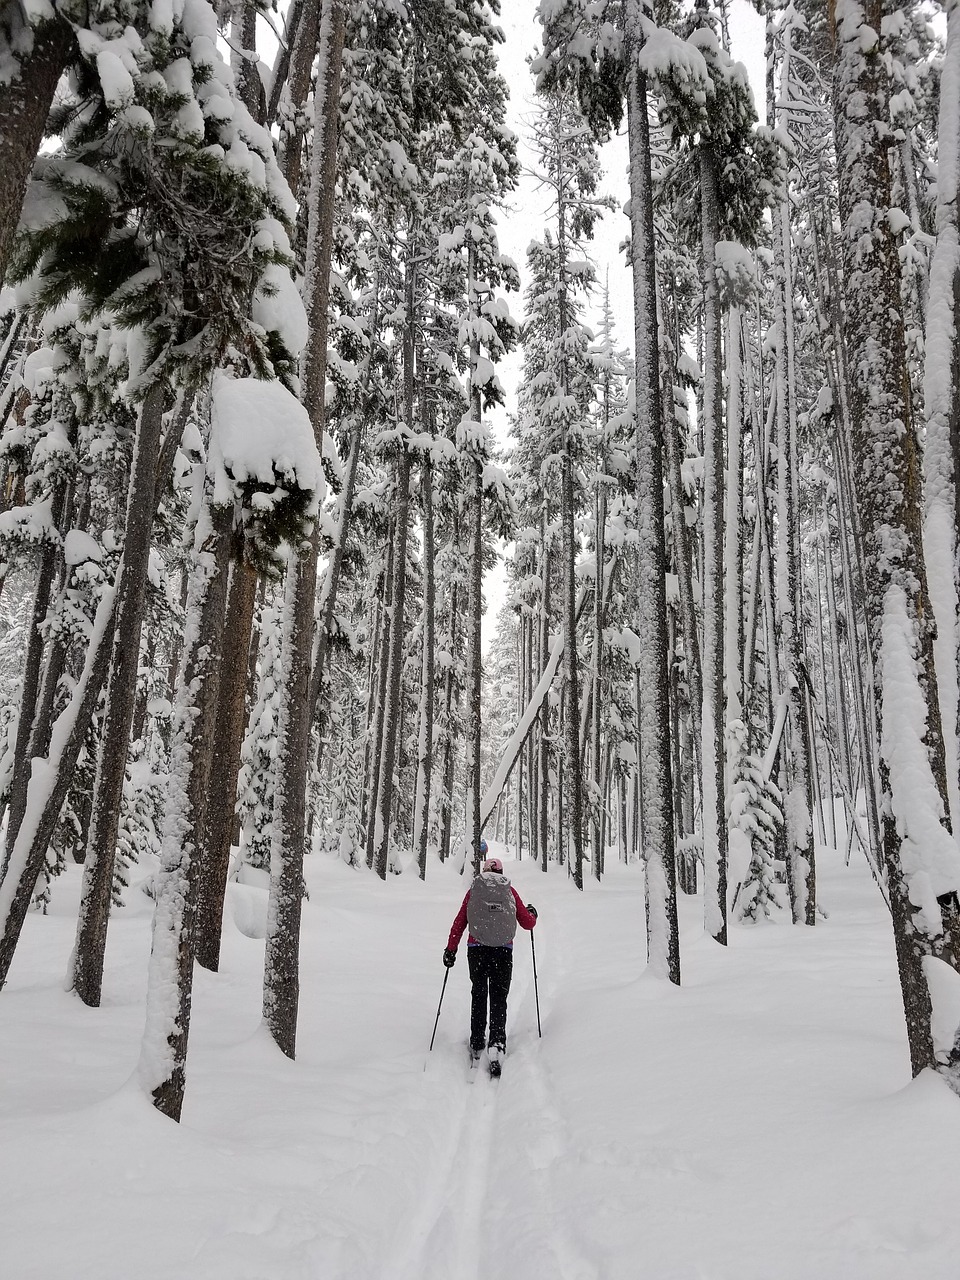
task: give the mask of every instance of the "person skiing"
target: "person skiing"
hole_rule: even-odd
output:
[[[489,1029],[488,1056],[491,1075],[499,1075],[506,1044],[507,998],[512,975],[513,941],[517,925],[531,931],[537,922],[537,911],[530,903],[525,906],[503,871],[501,859],[486,858],[465,897],[451,928],[442,960],[447,969],[455,963],[459,942],[468,925],[468,963],[472,986],[470,1052],[471,1064],[475,1065],[484,1049],[489,1005]],[[480,855],[487,854],[487,843],[481,840]]]

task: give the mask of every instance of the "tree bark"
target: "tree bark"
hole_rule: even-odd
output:
[[[133,460],[125,526],[122,574],[117,586],[117,616],[93,795],[93,814],[85,860],[72,979],[73,988],[87,1006],[99,1006],[119,819],[139,665],[139,650],[153,525],[157,504],[157,459],[160,443],[164,386],[158,383],[148,392],[141,411]]]
[[[943,920],[944,899],[955,901],[960,882],[960,860],[949,827],[945,762],[934,662],[932,626],[921,543],[919,457],[910,411],[897,247],[886,216],[892,202],[888,150],[890,89],[880,34],[883,16],[881,0],[841,0],[834,93],[850,404],[865,567],[866,609],[875,656],[875,694],[880,723],[880,776],[883,793],[883,849],[913,1073],[938,1065],[931,1027],[931,997],[924,970],[924,957],[955,958]]]
[[[667,655],[665,572],[666,564],[663,494],[663,422],[660,389],[655,252],[650,147],[645,78],[637,66],[637,54],[642,43],[640,0],[628,0],[626,12],[628,141],[630,161],[631,266],[633,275],[636,369],[635,439],[638,519],[638,554],[637,629],[646,677],[639,701],[640,753],[647,880],[648,930],[648,963],[654,973],[679,985],[680,965],[669,729],[669,675]]]
[[[703,734],[701,791],[704,852],[704,905],[706,931],[722,946],[727,944],[727,833],[725,813],[725,768],[723,672],[723,536],[722,481],[723,466],[720,303],[716,274],[716,248],[718,219],[717,162],[708,142],[699,147],[701,190],[702,244],[704,296],[703,473],[703,561],[702,584],[703,614],[702,678],[703,694],[702,730]]]
[[[57,85],[73,46],[73,30],[68,24],[59,18],[41,23],[34,31],[32,51],[19,59],[19,74],[7,84],[0,85],[0,173],[4,176],[0,186],[0,281],[5,276],[28,182],[41,142]]]
[[[213,739],[210,778],[216,780],[216,801],[207,805],[197,912],[196,959],[201,966],[215,973],[219,967],[223,911],[235,817],[238,780],[246,716],[246,695],[248,666],[258,581],[257,570],[244,558],[242,545],[235,548],[226,603],[215,732]]]
[[[318,528],[288,570],[293,580],[291,605],[284,634],[284,689],[274,814],[270,897],[265,955],[263,1012],[267,1027],[283,1053],[295,1057],[299,988],[299,947],[306,827],[306,801],[310,756],[310,682],[319,544]],[[308,339],[301,358],[301,398],[313,425],[316,443],[322,457],[325,406],[324,399],[327,359],[329,285],[332,256],[339,106],[346,7],[338,0],[322,0],[312,168],[308,202],[308,236],[304,291],[308,323]]]
[[[151,1096],[155,1107],[174,1121],[180,1120],[184,1094],[194,966],[196,911],[204,828],[210,788],[224,627],[224,618],[233,507],[211,508],[205,504],[198,527],[187,607],[183,677],[176,696],[168,807],[164,820],[161,864],[155,887],[156,900],[148,981],[146,1024],[139,1069],[141,1082]]]

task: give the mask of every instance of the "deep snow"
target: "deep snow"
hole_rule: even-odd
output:
[[[136,890],[111,924],[103,1007],[91,1011],[62,989],[80,878],[74,867],[56,887],[50,917],[30,916],[0,1009],[0,1274],[8,1280],[714,1280],[956,1280],[959,1265],[960,1103],[932,1074],[911,1082],[890,930],[865,866],[821,855],[821,900],[830,917],[811,930],[782,923],[734,929],[726,952],[702,935],[700,900],[681,898],[683,989],[644,975],[642,875],[614,864],[601,887],[590,881],[581,899],[560,868],[544,876],[528,862],[506,864],[521,895],[541,910],[536,936],[544,1039],[537,1038],[528,934],[518,937],[504,1077],[496,1083],[466,1068],[468,981],[463,944],[450,977],[433,1054],[426,1053],[443,979],[441,953],[465,886],[451,868],[431,867],[425,886],[409,873],[386,883],[319,855],[308,860],[299,1059],[284,1060],[260,1028],[261,942],[265,895],[254,886],[231,886],[221,974],[197,973],[186,1105],[179,1128],[153,1111],[132,1080],[143,1023],[151,902]]]

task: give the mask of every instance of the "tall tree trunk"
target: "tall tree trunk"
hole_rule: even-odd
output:
[[[288,570],[293,578],[291,607],[286,612],[283,702],[274,811],[270,897],[265,955],[263,1013],[272,1038],[289,1058],[295,1056],[299,987],[299,948],[306,827],[306,797],[310,764],[310,681],[320,532],[315,528],[308,544]],[[300,363],[301,398],[311,420],[318,449],[322,455],[328,335],[328,304],[332,253],[340,88],[346,6],[339,0],[322,0],[316,89],[313,152],[307,216],[307,259],[303,286],[309,333]]]
[[[28,181],[38,152],[56,88],[73,46],[73,30],[67,22],[57,19],[42,22],[34,29],[31,51],[18,58],[18,74],[0,86],[0,173],[4,176],[0,186],[0,281],[5,276]]]
[[[960,860],[946,814],[947,783],[920,529],[919,457],[908,404],[908,384],[900,294],[900,263],[887,215],[892,202],[888,152],[890,90],[881,38],[883,7],[880,0],[842,0],[838,15],[834,100],[845,293],[845,320],[853,442],[865,560],[866,609],[875,656],[875,694],[880,723],[880,777],[883,790],[883,849],[913,1073],[938,1064],[931,1027],[932,1001],[923,962],[933,957],[954,958],[943,915],[960,890]]]
[[[322,11],[328,7],[329,0],[295,0],[291,6],[292,42],[286,67],[279,66],[267,108],[269,122],[273,123],[280,108],[284,86],[287,90],[283,126],[279,148],[279,164],[292,192],[297,193],[300,186],[304,141],[307,125],[304,111],[310,89],[312,71],[317,50]]]
[[[196,959],[201,966],[215,973],[219,967],[223,911],[232,842],[236,819],[237,789],[246,716],[246,699],[248,667],[258,582],[257,572],[245,557],[242,537],[235,537],[226,603],[210,776],[217,784],[216,800],[207,805],[198,896],[196,936]]]
[[[379,787],[374,836],[374,870],[384,880],[388,871],[393,798],[401,708],[403,654],[405,635],[405,607],[409,526],[411,453],[404,445],[397,463],[396,504],[393,561],[393,583],[387,635],[386,678],[381,694],[383,705],[383,726],[381,758],[379,768]]]
[[[643,7],[639,0],[629,0],[626,8],[628,141],[630,162],[631,259],[634,301],[635,345],[637,364],[634,438],[636,459],[638,527],[637,632],[643,657],[643,685],[638,706],[647,889],[648,963],[655,974],[679,985],[680,966],[669,728],[669,682],[665,584],[666,562],[663,493],[663,421],[660,390],[654,224],[646,79],[636,63],[641,44]]]
[[[139,1068],[140,1081],[160,1112],[179,1122],[183,1103],[194,968],[196,910],[216,726],[233,508],[212,508],[205,503],[198,524],[186,614],[184,668],[174,707],[169,796],[164,822],[160,866],[155,885],[155,908],[148,979],[146,1021]]]
[[[33,763],[22,824],[15,837],[8,838],[5,873],[0,889],[0,987],[4,985],[35,885],[36,884],[109,668],[122,594],[131,592],[137,572],[146,572],[150,535],[158,497],[169,477],[190,406],[185,401],[173,415],[156,462],[162,411],[163,387],[152,388],[142,406],[128,504],[128,517],[136,506],[134,522],[139,534],[128,528],[115,583],[100,599],[84,667],[68,705],[57,719],[50,736],[50,750],[47,760]],[[148,529],[144,530],[140,522],[141,511],[133,496],[141,492],[144,472],[155,473],[160,481],[155,485]],[[146,556],[137,540],[146,539]]]
[[[960,584],[957,561],[958,491],[956,470],[960,429],[960,240],[957,204],[960,193],[960,3],[950,0],[947,9],[947,44],[940,81],[936,224],[936,242],[930,267],[929,296],[925,342],[924,397],[926,428],[923,456],[924,500],[923,542],[931,600],[937,626],[934,647],[951,817],[956,834],[960,834],[960,751],[958,745],[960,634]]]
[[[140,417],[132,467],[124,536],[123,573],[118,582],[116,628],[106,694],[93,794],[92,821],[87,843],[72,978],[73,988],[86,1005],[99,1007],[119,819],[136,692],[142,624],[154,519],[157,506],[157,466],[162,418],[163,384],[157,384],[148,392]]]
[[[379,803],[385,720],[385,691],[387,686],[390,650],[390,630],[394,581],[395,542],[395,517],[389,524],[388,543],[383,578],[383,604],[378,610],[377,640],[372,654],[370,677],[368,688],[368,749],[365,765],[367,807],[366,820],[365,853],[367,866],[373,869],[376,847],[375,841]]]
[[[702,729],[703,734],[701,787],[704,858],[704,905],[706,931],[721,945],[727,944],[727,833],[725,813],[725,768],[723,670],[723,530],[722,489],[723,463],[720,306],[716,270],[716,248],[718,219],[717,160],[708,142],[699,146],[701,189],[702,245],[704,293],[703,476],[703,568],[702,577],[703,623],[702,671],[703,698]]]
[[[403,436],[396,468],[395,531],[393,558],[393,575],[387,647],[386,680],[381,692],[383,711],[383,735],[379,775],[379,790],[374,833],[374,868],[382,880],[388,871],[391,828],[393,818],[394,780],[400,733],[404,641],[406,637],[405,610],[410,503],[411,453],[407,443],[413,430],[416,378],[415,302],[416,298],[416,234],[412,228],[408,236],[405,287],[405,312],[403,336]]]
[[[467,700],[468,721],[466,791],[467,797],[466,832],[474,871],[479,871],[480,864],[481,814],[481,763],[482,726],[481,711],[482,683],[482,654],[481,649],[483,556],[483,505],[482,460],[474,456],[469,464],[473,479],[471,545],[468,615],[470,619],[470,632],[468,642]],[[472,407],[479,423],[480,404],[478,391]]]
[[[777,395],[778,592],[779,624],[785,670],[783,685],[790,695],[790,749],[784,761],[787,854],[787,880],[794,923],[816,924],[815,871],[809,717],[802,676],[803,652],[803,621],[799,569],[799,469],[797,447],[796,372],[789,193],[784,186],[778,206],[773,211],[778,338],[776,363]],[[780,83],[782,101],[792,98],[791,61],[791,30],[786,29]],[[778,113],[781,128],[788,128],[789,108],[781,107]]]
[[[435,566],[433,489],[433,472],[432,461],[428,454],[424,462],[421,482],[423,511],[423,653],[422,657],[419,737],[416,791],[414,843],[417,853],[420,878],[425,880],[430,829],[429,823],[434,746],[435,654]]]
[[[40,694],[45,640],[44,625],[47,619],[60,548],[51,544],[42,547],[21,685],[13,774],[11,784],[7,833],[7,850],[15,841],[23,817],[31,764]]]

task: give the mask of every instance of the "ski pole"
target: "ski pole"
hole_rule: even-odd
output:
[[[533,965],[533,970],[538,1029],[538,1037],[542,1038],[538,989],[536,964],[535,945],[533,932],[532,929],[530,934]]]
[[[433,1050],[436,1032],[439,1020],[440,1012],[447,982],[450,973],[450,969],[446,967],[445,972],[444,979],[434,1027],[430,1042],[429,1051]]]

